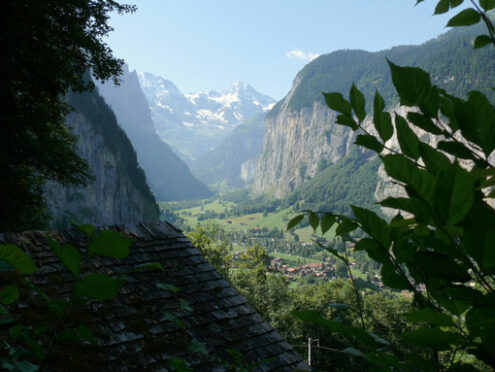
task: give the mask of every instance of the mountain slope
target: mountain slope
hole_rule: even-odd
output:
[[[69,103],[75,108],[75,112],[68,116],[67,123],[71,131],[78,137],[77,148],[78,155],[87,160],[93,177],[86,186],[65,186],[49,181],[44,187],[44,194],[52,220],[50,224],[52,228],[62,228],[70,226],[71,222],[78,223],[88,223],[96,225],[109,225],[158,221],[159,213],[155,199],[147,184],[143,170],[139,168],[134,150],[124,131],[118,125],[114,114],[96,90],[80,94],[69,93],[67,98]]]
[[[233,129],[231,133],[215,148],[203,157],[199,159],[193,164],[191,168],[194,174],[202,181],[207,184],[222,187],[245,187],[252,183],[254,179],[254,172],[259,153],[261,152],[264,129],[264,123],[265,113],[257,113],[249,120]]]
[[[148,73],[139,73],[139,80],[150,105],[151,114],[159,136],[191,162],[200,158],[217,146],[235,127],[251,117],[256,113],[267,111],[275,103],[273,99],[258,92],[246,83],[236,82],[229,88],[221,92],[212,91],[208,93],[203,92],[184,94],[170,81],[158,76]]]
[[[492,101],[495,97],[495,93],[491,89],[495,76],[495,51],[489,48],[478,50],[472,50],[472,41],[479,28],[454,29],[420,46],[402,46],[375,53],[351,50],[339,51],[321,56],[304,67],[295,78],[291,89],[287,96],[275,106],[267,115],[263,149],[258,164],[254,190],[260,193],[272,193],[277,197],[285,197],[305,181],[315,176],[318,163],[323,159],[333,164],[349,154],[353,141],[353,135],[348,128],[335,124],[335,113],[327,108],[323,101],[322,91],[329,92],[337,91],[347,95],[353,82],[363,91],[369,104],[377,88],[392,108],[398,103],[392,84],[386,58],[399,65],[419,66],[430,72],[434,83],[456,95],[465,95],[469,90],[478,89],[487,93]]]
[[[187,166],[157,135],[151,116],[147,101],[140,87],[136,72],[129,72],[126,65],[121,80],[121,84],[117,87],[110,82],[105,84],[100,84],[99,89],[102,95],[112,108],[117,116],[119,123],[126,132],[136,151],[139,162],[146,174],[151,188],[159,201],[167,201],[208,197],[212,193],[194,177]]]

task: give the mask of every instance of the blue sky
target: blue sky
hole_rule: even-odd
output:
[[[384,50],[396,45],[419,44],[448,30],[444,27],[452,13],[447,16],[432,16],[436,0],[427,0],[415,7],[415,0],[134,0],[139,10],[131,15],[114,15],[110,24],[116,29],[107,40],[115,55],[125,59],[132,69],[154,73],[171,80],[184,92],[222,90],[235,81],[245,81],[261,92],[280,100],[287,93],[297,72],[315,56],[341,49],[363,49],[371,51]]]

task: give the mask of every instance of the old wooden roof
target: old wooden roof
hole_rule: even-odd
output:
[[[128,272],[138,265],[155,262],[160,263],[166,271],[146,270],[134,272],[127,275],[127,282],[116,299],[90,303],[91,316],[87,320],[95,332],[99,345],[81,356],[80,361],[74,360],[71,369],[111,371],[142,370],[170,370],[169,357],[179,357],[186,361],[191,369],[199,371],[217,371],[228,370],[229,364],[236,364],[228,350],[234,349],[245,357],[243,363],[250,364],[269,359],[255,367],[254,371],[291,371],[297,369],[310,370],[293,349],[247,302],[216,270],[174,225],[167,223],[157,223],[111,227],[123,235],[135,239],[128,257],[120,260],[98,256],[88,256],[82,269],[82,277],[86,271],[117,275]],[[58,282],[57,293],[69,293],[70,283],[75,279],[48,246],[46,235],[50,235],[60,242],[70,243],[84,253],[88,242],[88,237],[77,228],[55,233],[32,231],[15,234],[0,234],[0,244],[9,243],[17,245],[30,254],[40,271],[32,276],[33,282],[48,292]],[[207,345],[207,356],[190,350],[192,338]],[[46,363],[54,370],[67,368],[67,365],[58,365],[56,357]],[[157,286],[158,282],[181,289],[177,293]],[[25,311],[36,304],[35,299],[31,304],[18,304],[18,311]],[[170,313],[183,323],[184,329],[171,320]],[[184,309],[184,303],[189,304],[189,309]]]

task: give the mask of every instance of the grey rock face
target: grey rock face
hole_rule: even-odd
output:
[[[293,111],[286,106],[290,98],[290,93],[283,102],[282,108],[278,114],[265,120],[265,133],[263,141],[263,149],[259,158],[254,186],[254,190],[259,193],[271,192],[273,190],[276,197],[281,198],[288,195],[292,191],[303,183],[305,179],[313,177],[316,173],[319,161],[325,159],[333,164],[348,154],[352,142],[353,134],[348,128],[335,124],[335,113],[319,102],[315,102],[311,107],[306,107],[300,111]]]
[[[82,114],[74,113],[67,118],[67,122],[73,133],[78,136],[77,151],[80,156],[87,160],[94,179],[86,186],[66,187],[54,182],[47,183],[44,188],[48,209],[52,217],[51,227],[57,228],[69,226],[71,222],[78,223],[88,223],[96,225],[107,225],[159,221],[159,213],[155,202],[145,196],[135,188],[128,175],[119,168],[119,160],[113,152],[106,148],[102,135],[88,121]]]
[[[209,197],[211,194],[207,188],[193,176],[188,167],[157,134],[146,97],[141,89],[136,71],[129,72],[128,66],[124,66],[124,72],[119,86],[115,86],[112,82],[98,85],[100,93],[115,112],[119,125],[123,128],[135,149],[139,163],[145,172],[149,184],[156,197],[160,201],[166,201]]]

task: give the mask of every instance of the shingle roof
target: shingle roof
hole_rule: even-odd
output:
[[[222,362],[233,360],[227,349],[233,349],[243,354],[248,363],[271,359],[254,368],[255,371],[291,371],[297,369],[310,370],[289,344],[266,322],[260,317],[240,294],[229,284],[176,227],[168,223],[156,223],[110,227],[123,235],[135,239],[128,257],[120,260],[91,255],[82,268],[82,272],[97,272],[116,275],[131,271],[136,265],[159,262],[166,271],[152,270],[138,271],[128,275],[128,281],[117,298],[103,302],[90,303],[91,313],[90,321],[99,342],[99,348],[93,351],[93,357],[84,358],[86,366],[81,362],[78,366],[83,369],[90,365],[92,370],[110,371],[143,370],[168,370],[168,357],[180,357],[187,361],[191,369],[199,371],[221,371],[226,369]],[[0,244],[8,243],[15,244],[30,253],[40,272],[32,276],[33,282],[48,292],[51,288],[53,279],[66,284],[58,287],[57,291],[67,291],[67,287],[74,278],[48,246],[46,234],[50,235],[58,241],[71,244],[84,253],[88,240],[87,236],[76,228],[56,233],[33,231],[15,234],[0,234]],[[209,356],[188,352],[188,344],[192,338],[205,343]],[[168,283],[181,289],[176,295],[169,290],[157,288],[156,283]],[[185,327],[184,331],[165,316],[164,311],[179,317]],[[188,302],[191,309],[187,311],[181,310],[179,304],[180,298]],[[50,362],[53,369],[63,369],[55,359]],[[34,305],[19,305],[19,311]]]

